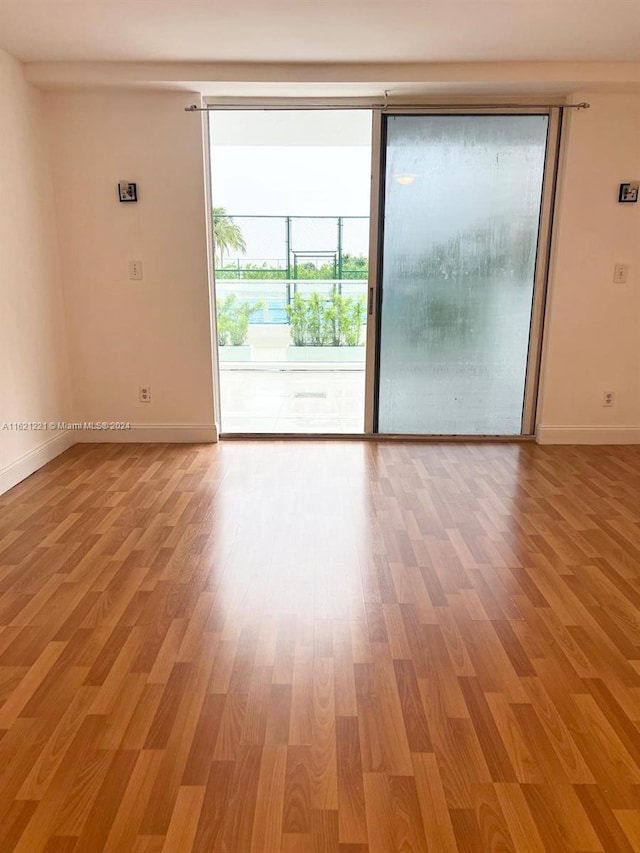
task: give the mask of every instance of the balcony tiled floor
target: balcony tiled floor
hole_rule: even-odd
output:
[[[365,379],[364,364],[357,368],[346,368],[303,369],[275,364],[267,367],[222,367],[220,377],[222,420],[222,433],[361,433],[364,426],[364,401]]]

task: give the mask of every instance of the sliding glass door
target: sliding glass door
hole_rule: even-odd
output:
[[[536,370],[543,294],[535,296],[542,283],[539,239],[549,124],[548,114],[404,115],[383,116],[383,182],[378,282],[377,391],[374,412],[375,431],[389,434],[518,435],[532,430],[522,413],[532,413],[536,387],[526,388]]]

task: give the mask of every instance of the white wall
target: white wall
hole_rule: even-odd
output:
[[[0,433],[0,462],[5,484],[28,473],[72,440],[141,440],[212,439],[215,435],[204,205],[205,201],[200,116],[183,112],[185,93],[84,91],[40,93],[24,82],[20,64],[0,52],[0,82],[3,110],[0,156],[3,178],[0,206],[1,244],[1,419],[9,421],[129,421],[138,427],[129,433],[74,434],[47,445],[55,434],[38,432]],[[617,188],[620,181],[640,178],[640,95],[580,93],[576,97],[592,102],[591,111],[570,114],[565,132],[548,307],[538,432],[541,441],[640,441],[640,205],[617,205]],[[134,205],[118,204],[115,185],[124,178],[138,182],[140,202]],[[613,285],[612,274],[615,261],[632,264],[627,285]],[[144,281],[128,280],[128,260],[143,260]],[[61,281],[64,292],[73,406],[69,389]],[[139,403],[138,386],[152,385],[152,404]],[[615,391],[615,407],[602,408],[602,391]],[[47,140],[51,153],[55,191],[55,213],[51,186]]]
[[[183,109],[189,98],[174,92],[56,92],[47,95],[69,338],[75,421],[132,422],[132,431],[77,434],[79,440],[211,440],[215,438],[205,215],[204,172],[200,114],[186,114]],[[138,204],[119,203],[116,186],[121,179],[138,183]],[[143,281],[128,280],[128,261],[142,260]],[[139,402],[140,385],[151,385],[152,403]]]
[[[590,111],[570,112],[565,130],[552,262],[538,428],[539,440],[545,443],[568,442],[604,443],[617,442],[640,442],[640,204],[617,204],[618,187],[621,182],[640,178],[640,94],[605,95],[582,92],[575,98],[592,104]],[[630,263],[629,280],[623,285],[612,283],[615,262]],[[602,407],[602,397],[605,390],[615,391],[615,404],[611,409]]]
[[[0,49],[0,98],[2,127],[0,134],[0,422],[56,422],[68,420],[71,413],[68,362],[66,349],[62,292],[60,283],[53,195],[43,94],[25,81],[22,65]],[[17,431],[0,428],[0,494],[67,447],[70,441],[65,433],[50,429]]]

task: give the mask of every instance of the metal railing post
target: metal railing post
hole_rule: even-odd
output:
[[[338,235],[337,233],[338,241],[338,292],[341,296],[342,292],[343,262],[342,252],[343,230],[343,218],[338,216]]]
[[[285,240],[286,242],[286,276],[287,280],[286,289],[286,303],[289,307],[291,303],[291,287],[290,283],[291,277],[291,219],[288,215],[285,220],[286,232]],[[287,322],[290,322],[289,317],[287,317]]]

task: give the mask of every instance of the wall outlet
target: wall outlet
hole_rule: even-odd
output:
[[[621,284],[626,283],[628,279],[629,268],[629,264],[621,263],[617,263],[614,267],[614,275],[613,279],[614,283]]]
[[[603,394],[603,401],[602,405],[605,407],[612,407],[614,404],[614,391],[604,391]]]
[[[139,401],[145,403],[151,403],[151,386],[139,386]]]
[[[142,280],[143,276],[142,263],[140,260],[133,260],[129,262],[129,280]]]

